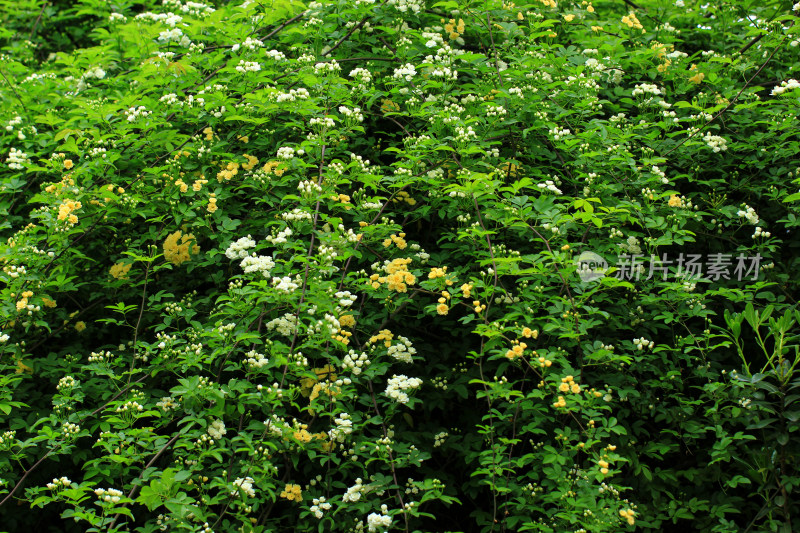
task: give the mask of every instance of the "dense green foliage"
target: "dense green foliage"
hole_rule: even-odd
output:
[[[799,248],[800,86],[797,80],[800,4],[784,1],[531,1],[367,0],[302,3],[295,1],[0,0],[0,527],[3,531],[440,532],[794,531],[800,528],[800,374]]]

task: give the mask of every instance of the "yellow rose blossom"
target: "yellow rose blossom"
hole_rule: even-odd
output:
[[[179,265],[189,260],[192,254],[197,254],[200,250],[198,245],[194,244],[195,240],[193,234],[183,234],[179,229],[166,238],[163,245],[165,259],[175,265]]]
[[[285,498],[290,501],[298,501],[298,502],[302,500],[302,490],[299,485],[291,484],[287,484],[284,490],[280,493],[280,497]]]
[[[217,200],[212,193],[207,207],[207,211],[212,214],[217,211],[218,207],[217,204]]]
[[[351,327],[355,325],[355,320],[353,316],[354,315],[342,315],[339,319],[340,326],[345,327]]]
[[[116,263],[110,268],[109,272],[111,276],[119,280],[126,279],[130,270],[132,265],[129,263]]]
[[[74,326],[75,330],[80,333],[86,329],[86,325],[85,322],[81,321],[78,321]]]
[[[441,315],[447,315],[449,308],[445,303],[439,303],[436,308],[438,314]]]
[[[564,15],[564,17],[563,17],[566,22],[571,22],[575,17],[575,15],[573,14],[567,14],[569,15]]]
[[[63,163],[64,167],[68,170],[72,168],[73,168],[74,165],[72,160],[70,159],[66,159]]]

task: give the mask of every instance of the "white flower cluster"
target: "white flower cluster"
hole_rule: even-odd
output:
[[[70,389],[77,386],[78,382],[71,376],[68,375],[61,378],[60,379],[56,387],[59,392],[65,389]]]
[[[316,193],[322,193],[322,188],[315,181],[309,180],[304,180],[299,183],[298,189],[303,196],[311,196]]]
[[[759,221],[759,217],[754,209],[746,204],[743,204],[744,209],[737,212],[737,216],[744,218],[746,218],[748,222],[754,225],[757,225]]]
[[[131,107],[125,112],[127,121],[132,123],[141,118],[145,118],[153,113],[147,110],[144,106],[139,106],[137,107]]]
[[[11,132],[13,131],[15,126],[22,124],[22,118],[19,116],[15,116],[15,118],[11,119],[7,124],[5,128],[7,132]]]
[[[265,277],[269,277],[270,271],[274,268],[275,264],[271,257],[265,256],[259,256],[254,253],[253,254],[245,258],[241,261],[240,266],[245,273],[260,273]]]
[[[256,242],[252,239],[251,235],[241,238],[235,242],[230,244],[225,253],[225,254],[230,260],[243,259],[249,255],[248,250],[256,246]]]
[[[162,3],[166,6],[172,6],[178,8],[181,12],[198,17],[203,18],[215,12],[214,8],[200,2],[188,1],[182,4],[180,0],[163,0]]]
[[[362,479],[357,477],[355,484],[347,489],[346,493],[343,496],[342,501],[346,503],[354,503],[359,501],[363,492],[365,492],[365,489],[362,483]]]
[[[171,12],[167,13],[161,13],[146,12],[136,15],[134,20],[141,21],[158,22],[162,22],[166,25],[173,28],[182,21],[182,17]]]
[[[562,191],[556,186],[552,180],[547,180],[543,183],[536,184],[538,188],[544,190],[548,190],[557,194],[562,194]]]
[[[166,30],[159,33],[158,41],[167,44],[174,42],[183,47],[189,47],[192,43],[188,36],[184,35],[182,30],[178,28],[175,28],[171,30]]]
[[[62,429],[65,435],[68,435],[66,436],[77,434],[80,430],[80,429],[79,425],[73,423],[65,422]]]
[[[356,84],[356,88],[362,90],[366,90],[368,84],[372,82],[372,77],[371,73],[367,70],[359,67],[350,71],[349,75],[353,80]]]
[[[323,75],[327,73],[335,73],[342,69],[336,60],[332,60],[328,62],[319,62],[314,65],[314,73],[318,75]]]
[[[115,504],[119,502],[123,494],[121,490],[111,488],[105,489],[99,488],[94,490],[94,492],[102,501]]]
[[[663,94],[656,84],[643,83],[636,85],[632,93],[633,96],[646,95],[644,94],[661,95]]]
[[[25,167],[22,166],[30,162],[26,153],[16,149],[12,147],[6,160],[6,161],[10,169],[21,170]]]
[[[320,126],[323,128],[331,128],[335,127],[335,120],[331,117],[314,117],[309,120],[309,125],[313,127],[314,126]]]
[[[345,440],[346,436],[352,433],[352,419],[348,413],[341,413],[334,421],[337,426],[328,431],[331,441],[342,442]]]
[[[392,522],[392,517],[388,515],[388,506],[384,503],[381,507],[381,514],[373,513],[367,516],[368,529],[369,533],[376,533],[382,528],[385,530],[391,526]]]
[[[389,379],[387,387],[385,391],[386,396],[396,401],[396,402],[405,404],[409,401],[409,397],[406,391],[419,388],[423,383],[420,378],[409,378],[404,375],[395,375]]]
[[[274,245],[286,243],[288,238],[293,234],[292,229],[288,227],[273,235],[268,236],[264,239]]]
[[[409,363],[413,363],[413,355],[416,354],[416,350],[409,339],[403,336],[398,336],[397,340],[398,342],[389,347],[387,353],[393,358],[402,362]]]
[[[424,0],[388,0],[387,4],[392,6],[396,9],[402,13],[408,13],[409,11],[415,14],[419,14],[424,7]]]
[[[501,117],[507,115],[507,111],[503,106],[497,105],[489,105],[486,111],[486,117]]]
[[[393,76],[394,79],[404,79],[409,82],[413,80],[414,76],[416,76],[417,72],[413,64],[408,63],[403,66],[399,68],[395,68]]]
[[[310,212],[301,208],[295,208],[289,212],[285,212],[281,214],[281,218],[285,221],[289,222],[306,220],[310,221],[312,217]]]
[[[248,476],[244,478],[237,478],[233,483],[234,489],[230,493],[231,496],[235,496],[243,492],[250,498],[255,498],[255,492],[253,488],[254,479]]]
[[[438,447],[442,446],[449,435],[449,433],[445,431],[442,431],[434,436],[434,447]]]
[[[245,354],[246,359],[246,363],[252,368],[261,368],[269,363],[269,359],[265,355],[255,351],[256,350],[251,350]]]
[[[261,65],[257,62],[253,62],[242,60],[240,60],[239,64],[235,67],[236,71],[243,74],[249,72],[256,72],[261,70]]]
[[[770,94],[774,96],[779,96],[783,94],[788,91],[791,91],[795,89],[800,88],[800,83],[795,79],[789,79],[781,82],[780,86],[774,87]]]
[[[556,127],[549,130],[549,134],[553,136],[553,139],[557,141],[562,139],[564,137],[571,135],[571,130],[566,128],[560,129]]]
[[[456,142],[468,142],[472,139],[476,139],[477,135],[471,126],[461,127],[459,126],[455,128],[456,135],[455,138]]]
[[[312,499],[312,505],[308,510],[313,513],[317,519],[322,519],[324,511],[327,511],[331,509],[331,504],[326,501],[325,497],[321,497]]]
[[[227,432],[224,422],[219,418],[211,423],[208,427],[207,432],[213,439],[218,440],[222,438]]]
[[[178,96],[174,93],[170,93],[163,96],[159,99],[159,102],[163,102],[169,105],[177,105],[178,107],[182,107],[185,105],[191,108],[195,106],[195,105],[202,106],[205,104],[205,99],[201,97],[196,98],[193,94],[188,96],[185,101],[181,101]]]
[[[5,343],[10,339],[10,337],[9,335],[4,333],[5,334],[0,335],[0,344]],[[2,438],[1,440],[0,438],[0,444],[1,442]]]
[[[303,149],[296,150],[291,147],[285,146],[278,149],[277,154],[277,158],[285,160],[291,160],[297,155],[301,156],[305,153]]]
[[[754,231],[754,233],[751,237],[754,239],[761,237],[767,238],[771,237],[771,233],[763,231],[763,229],[759,226],[757,226]]]
[[[109,15],[108,21],[112,24],[118,22],[123,23],[127,21],[127,17],[119,13],[113,12]]]
[[[340,291],[335,293],[335,297],[339,300],[338,304],[344,307],[348,307],[352,305],[357,299],[357,295],[353,295],[348,291]]]
[[[709,148],[710,148],[716,153],[727,150],[727,146],[726,141],[723,137],[714,135],[708,133],[702,138]]]
[[[300,88],[298,89],[292,89],[287,93],[273,93],[274,98],[277,103],[281,103],[286,101],[305,100],[310,98],[310,94],[308,90],[304,88]]]
[[[268,50],[264,53],[268,58],[273,60],[276,61],[282,61],[286,59],[286,58],[285,54],[277,50],[272,49],[274,50]]]
[[[643,337],[641,338],[634,338],[633,343],[637,348],[637,350],[652,349],[654,346],[654,342],[646,339]]]
[[[359,375],[362,371],[362,367],[368,366],[370,362],[368,355],[364,352],[357,354],[352,348],[345,356],[342,363],[342,369],[351,371],[353,375]]]
[[[292,293],[299,287],[299,283],[294,282],[290,277],[286,276],[281,278],[279,277],[273,277],[272,280],[273,287],[279,292],[288,293]]]
[[[651,172],[655,175],[659,177],[663,185],[664,184],[668,184],[669,182],[664,171],[661,170],[658,166],[654,165],[653,165],[651,169]]]
[[[340,106],[338,109],[341,114],[348,118],[360,123],[364,121],[364,117],[359,107],[355,107],[351,109],[345,106]]]
[[[292,313],[287,313],[282,317],[276,318],[266,324],[267,329],[271,331],[274,330],[280,334],[289,337],[296,333],[297,317]]]
[[[48,489],[52,490],[56,489],[60,487],[68,487],[73,483],[70,479],[64,476],[60,478],[54,478],[51,483],[47,483],[46,486]]]
[[[236,44],[231,47],[231,52],[236,52],[242,47],[243,47],[251,51],[253,51],[264,46],[264,43],[260,40],[249,37],[241,44]]]

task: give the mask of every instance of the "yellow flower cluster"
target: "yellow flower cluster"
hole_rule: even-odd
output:
[[[549,367],[552,365],[552,361],[542,356],[538,357],[539,366],[543,368],[545,367]],[[536,352],[533,353],[536,354]]]
[[[684,207],[684,201],[680,196],[672,194],[668,202],[669,207],[673,207],[677,208]]]
[[[479,314],[486,309],[486,305],[477,300],[476,300],[472,302],[473,307],[476,314]]]
[[[199,192],[202,188],[203,185],[208,183],[208,181],[203,174],[193,183],[192,187],[195,192]]]
[[[524,327],[522,331],[522,336],[526,338],[530,338],[537,339],[539,334],[538,329],[532,330],[532,329],[528,327]]]
[[[522,355],[524,351],[527,347],[527,343],[521,343],[518,341],[514,341],[514,346],[506,352],[505,356],[509,359],[514,359]]]
[[[332,334],[332,338],[337,341],[347,345],[349,344],[349,339],[352,335],[352,332],[347,331],[343,329],[339,329],[336,334]]]
[[[245,170],[252,170],[259,162],[258,158],[255,157],[248,154],[244,154],[244,156],[248,161],[248,162],[244,164],[243,163],[241,167]]]
[[[78,217],[72,212],[82,207],[81,201],[65,200],[59,207],[59,212],[57,218],[59,220],[67,220],[71,224],[76,224],[78,221]]]
[[[428,275],[428,279],[435,279],[439,277],[443,277],[446,276],[447,266],[446,266],[439,268],[440,267],[435,267],[431,268],[431,270]]]
[[[399,191],[392,200],[393,203],[397,203],[404,202],[412,206],[413,206],[417,203],[415,199],[411,197],[409,193],[405,191]]]
[[[214,140],[214,133],[212,128],[210,127],[206,127],[203,131],[203,132],[205,136],[205,140],[210,141]]]
[[[239,164],[235,162],[229,162],[217,175],[218,182],[228,181],[238,174]]]
[[[218,208],[217,203],[217,198],[215,197],[215,193],[210,193],[210,195],[209,202],[207,207],[207,211],[212,214],[217,211]]]
[[[581,388],[578,384],[574,382],[574,379],[572,375],[568,375],[562,379],[559,387],[559,391],[564,393],[571,392],[577,394],[581,392]]]
[[[109,272],[112,277],[119,280],[127,279],[130,270],[132,265],[129,263],[116,263],[111,267]]]
[[[695,75],[689,78],[689,81],[695,84],[698,84],[702,82],[705,76],[703,72],[697,72]],[[690,66],[690,71],[695,71],[697,70],[697,66],[693,63],[691,67]]]
[[[628,15],[622,17],[621,22],[626,25],[630,28],[635,29],[641,29],[644,34],[644,30],[642,25],[638,19],[633,11],[630,11]]]
[[[470,298],[473,285],[469,283],[466,283],[461,286],[461,289],[462,293],[465,298]]]
[[[383,247],[389,247],[393,242],[397,247],[397,248],[402,250],[407,247],[407,243],[404,238],[407,235],[403,232],[398,234],[393,234],[388,238],[383,241]]]
[[[619,513],[622,518],[626,520],[628,524],[632,526],[633,525],[635,524],[635,513],[634,511],[630,509],[625,509],[627,510],[620,510]]]
[[[412,285],[416,282],[416,277],[408,271],[408,265],[412,260],[409,258],[397,258],[386,266],[387,276],[380,276],[377,274],[372,274],[368,282],[374,289],[378,289],[383,283],[388,283],[388,289],[403,293],[407,291],[407,286]]]
[[[557,6],[556,0],[538,0],[547,7],[556,8]]]
[[[593,13],[595,10],[591,3],[588,3],[588,6],[586,8],[587,11],[591,13]],[[586,5],[587,3],[585,0],[581,5]]]
[[[391,112],[397,112],[400,110],[400,106],[396,103],[391,100],[387,99],[383,99],[381,105],[381,111],[385,114]]]
[[[445,24],[444,29],[448,34],[450,39],[453,40],[457,39],[464,33],[465,29],[465,24],[463,19],[459,19],[457,23],[456,23],[455,19],[450,19],[448,23]],[[441,22],[444,22],[443,18]]]
[[[553,407],[556,408],[562,408],[566,406],[566,402],[564,397],[562,396],[558,396],[558,400],[557,401],[553,403]]]
[[[285,498],[290,501],[298,501],[298,502],[302,500],[302,490],[300,486],[295,484],[287,484],[284,490],[280,493],[280,497]]]
[[[501,173],[503,177],[516,178],[518,174],[519,167],[520,166],[510,162],[505,162],[497,167]]]
[[[451,297],[450,293],[446,290],[441,292],[442,296],[438,300],[438,304],[436,308],[438,315],[445,315],[448,313],[449,309],[447,302]]]
[[[16,307],[17,311],[22,311],[27,307],[28,303],[28,299],[33,296],[33,291],[25,291],[21,294],[22,298],[18,301],[17,300]]]
[[[389,329],[385,329],[378,332],[378,334],[371,337],[368,342],[370,344],[374,344],[380,341],[384,341],[384,344],[388,349],[391,345],[391,341],[393,338],[393,334]]]
[[[69,170],[69,169],[73,168],[74,164],[72,160],[70,159],[66,159],[63,163],[65,169]]]
[[[42,297],[43,304],[48,308],[55,308],[57,305],[56,301],[50,299],[46,297]]]
[[[182,234],[181,230],[177,230],[166,238],[163,244],[165,259],[173,264],[178,265],[190,260],[192,254],[197,254],[200,250],[199,246],[195,242],[195,237],[191,234]]]
[[[283,167],[279,167],[280,163],[276,161],[268,161],[261,169],[267,174],[273,174],[278,177],[282,176],[286,169]]]
[[[57,197],[65,186],[74,186],[74,180],[71,174],[66,174],[68,175],[63,176],[59,183],[53,183],[45,187],[44,191],[48,193],[55,194]]]
[[[353,327],[355,324],[355,318],[351,315],[343,315],[338,319],[341,327]]]
[[[569,15],[564,15],[563,17],[566,22],[571,22],[575,17],[575,15],[573,14],[567,14]]]

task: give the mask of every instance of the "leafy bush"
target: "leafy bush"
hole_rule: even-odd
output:
[[[5,242],[0,247],[0,521],[8,531],[339,531],[793,531],[797,526],[800,312],[796,307],[798,259],[798,82],[790,77],[798,62],[797,5],[789,2],[607,1],[505,3],[407,0],[318,2],[248,0],[242,3],[2,0],[0,228]]]

